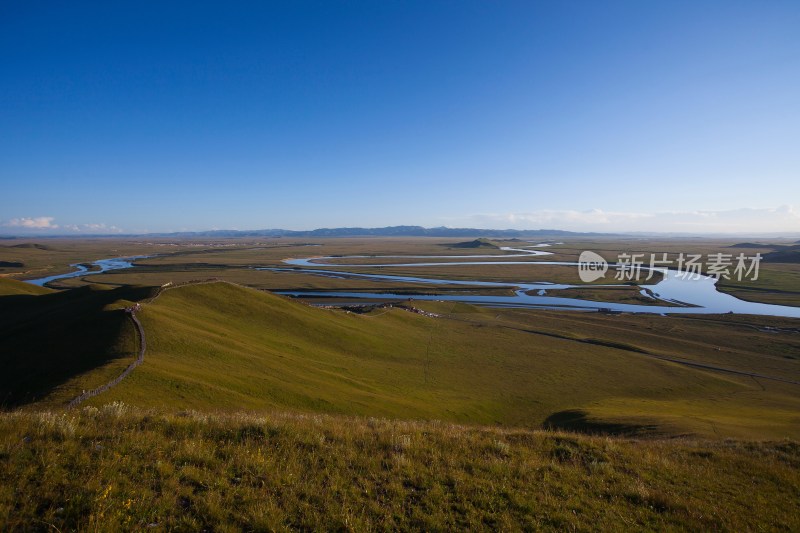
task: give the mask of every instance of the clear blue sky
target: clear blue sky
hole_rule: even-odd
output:
[[[753,230],[800,231],[800,2],[499,1],[403,2],[379,0],[298,2],[0,2],[0,233],[96,231],[165,231],[185,229],[421,225],[586,229],[680,229],[680,212],[713,230],[727,229],[730,221],[752,220]]]

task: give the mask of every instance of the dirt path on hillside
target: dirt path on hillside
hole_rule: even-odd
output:
[[[100,394],[119,384],[124,379],[137,367],[143,363],[146,349],[146,337],[143,327],[135,313],[141,310],[141,304],[137,303],[131,307],[125,309],[125,311],[131,319],[136,330],[139,341],[139,351],[136,360],[129,365],[121,374],[111,381],[95,389],[84,392],[69,402],[68,409],[75,407],[84,401]],[[159,296],[168,290],[189,285],[194,285],[212,283],[225,282],[216,278],[211,278],[200,280],[194,280],[176,284],[169,283],[161,286],[155,295],[146,301],[151,302],[155,301]]]
[[[69,402],[68,408],[75,407],[84,401],[100,394],[110,389],[118,384],[143,362],[146,349],[146,339],[144,330],[138,318],[135,313],[140,308],[138,305],[125,310],[132,321],[136,330],[139,341],[139,351],[136,360],[129,365],[121,374],[111,381],[95,389],[84,392]]]

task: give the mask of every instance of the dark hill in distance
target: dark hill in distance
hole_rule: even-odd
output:
[[[744,242],[746,243],[740,243],[730,246],[730,248],[742,248],[755,249],[759,248],[773,250],[762,255],[763,261],[767,263],[800,263],[800,245],[757,244],[759,243]]]
[[[472,249],[483,248],[499,249],[499,247],[486,238],[474,239],[476,240],[461,242],[449,246],[452,248],[468,248]]]
[[[27,249],[36,249],[44,251],[52,251],[53,248],[49,246],[37,243],[24,243],[15,245],[10,245],[4,246],[8,248]]]
[[[751,242],[746,242],[742,243],[739,243],[729,246],[729,248],[770,248],[770,249],[774,247],[774,245],[757,243]]]
[[[763,256],[763,261],[771,263],[800,263],[800,245],[795,246],[781,247],[775,247],[775,251],[768,253]]]

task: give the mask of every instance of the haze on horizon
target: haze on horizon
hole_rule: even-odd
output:
[[[409,225],[616,232],[627,231],[698,233],[800,233],[800,5],[796,2],[458,2],[247,2],[234,9],[223,2],[3,4],[0,16],[0,235],[136,233],[190,230]]]

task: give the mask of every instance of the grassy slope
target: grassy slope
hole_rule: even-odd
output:
[[[38,286],[8,278],[0,278],[0,296],[34,295],[48,294],[54,292],[52,289]]]
[[[795,442],[751,443],[673,439],[641,441],[570,435],[564,433],[455,426],[439,423],[319,416],[185,413],[181,415],[135,411],[117,404],[62,414],[46,412],[0,414],[0,479],[14,481],[0,484],[0,527],[5,530],[177,530],[194,531],[378,529],[383,530],[628,530],[743,531],[800,529],[796,506],[800,493],[800,448]]]
[[[489,321],[496,311],[438,303],[459,318],[429,318],[397,309],[364,316],[314,308],[272,295],[221,282],[170,289],[140,313],[149,340],[145,363],[116,388],[93,400],[96,404],[118,400],[149,407],[213,409],[282,409],[403,418],[416,418],[539,427],[552,414],[571,409],[594,409],[593,416],[652,428],[658,432],[765,438],[797,435],[797,391],[726,374],[709,372],[654,360],[628,350],[583,343],[547,335],[536,335]],[[690,405],[692,412],[670,412],[670,406]],[[608,411],[611,404],[617,405],[619,417]],[[467,316],[487,319],[474,323],[463,318]]]
[[[757,373],[800,382],[800,332],[797,320],[737,315],[690,317],[662,317],[654,315],[611,315],[520,310],[505,310],[490,317],[477,313],[452,314],[454,318],[490,325],[520,329],[538,336],[555,336],[572,340],[576,350],[597,342],[628,350],[740,371]],[[638,420],[656,419],[665,425],[671,419],[683,430],[707,435],[747,437],[797,435],[796,428],[800,427],[800,403],[797,386],[764,379],[744,378],[752,387],[726,395],[710,394],[702,397],[684,398],[672,395],[649,397],[641,393],[622,398],[607,397],[582,405],[581,410],[586,419],[600,424],[632,422]],[[418,304],[432,311],[445,312],[443,304],[426,303]],[[646,380],[637,382],[644,391],[649,385]],[[572,423],[563,427],[580,427]]]
[[[148,293],[149,289],[126,288],[109,290],[93,286],[62,292],[45,289],[10,279],[0,279],[0,406],[11,407],[45,399],[50,402],[61,404],[85,389],[93,388],[110,379],[130,362],[128,358],[133,356],[134,331],[121,309],[129,299],[137,299]]]

